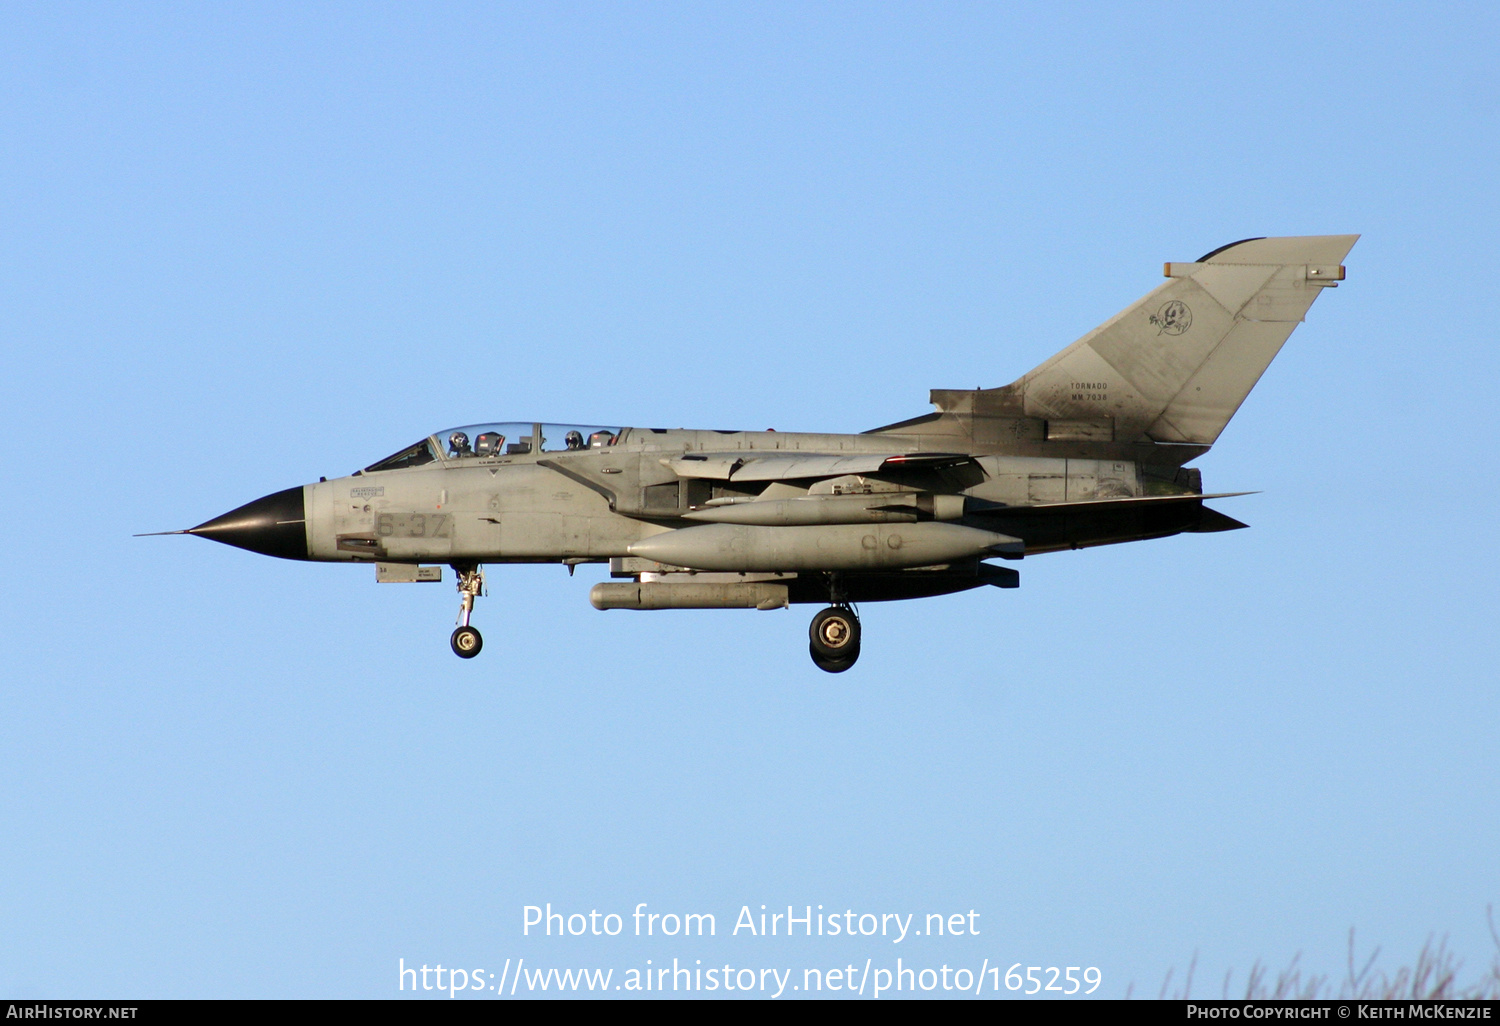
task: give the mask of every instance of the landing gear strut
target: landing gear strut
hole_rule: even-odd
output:
[[[457,588],[461,598],[461,607],[457,622],[459,625],[452,634],[450,644],[455,654],[462,658],[469,659],[480,653],[483,643],[481,633],[469,624],[475,598],[485,593],[483,571],[476,565],[453,565],[457,578]]]
[[[848,605],[836,604],[819,611],[810,624],[810,654],[814,664],[826,672],[839,673],[853,666],[860,653],[861,628],[858,618]]]

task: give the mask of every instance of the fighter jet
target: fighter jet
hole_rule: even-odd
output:
[[[1054,551],[1246,527],[1203,503],[1239,493],[1204,494],[1199,470],[1187,466],[1210,448],[1321,291],[1345,279],[1342,262],[1358,235],[1247,239],[1221,247],[1192,262],[1168,262],[1164,283],[1018,380],[999,388],[932,390],[935,412],[854,434],[646,428],[523,421],[475,424],[438,431],[350,475],[273,493],[178,534],[191,534],[279,558],[373,565],[379,582],[439,581],[445,563],[456,573],[460,609],[450,648],[466,660],[480,653],[483,637],[470,621],[476,597],[485,593],[485,565],[609,563],[611,581],[592,586],[591,602],[597,609],[781,608],[797,603],[824,604],[810,622],[810,654],[817,667],[836,674],[854,666],[862,646],[857,604],[943,595],[985,586],[1016,588],[1020,574],[1005,562]]]

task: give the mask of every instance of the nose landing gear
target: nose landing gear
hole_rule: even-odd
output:
[[[814,616],[810,626],[810,655],[815,665],[826,672],[835,673],[843,672],[854,665],[860,653],[861,628],[858,618],[848,605],[838,604],[823,609]]]
[[[480,653],[483,643],[482,636],[478,630],[470,626],[470,618],[475,598],[485,593],[483,571],[476,565],[453,565],[457,578],[457,586],[461,599],[461,608],[457,621],[459,625],[452,635],[449,643],[454,653],[462,658],[469,659]]]

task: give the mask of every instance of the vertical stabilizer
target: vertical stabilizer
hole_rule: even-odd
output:
[[[1167,282],[1002,391],[1021,404],[1024,416],[1046,421],[1048,436],[1212,445],[1322,289],[1343,279],[1342,261],[1359,236],[1341,235],[1251,239],[1225,246],[1192,263],[1167,263]]]

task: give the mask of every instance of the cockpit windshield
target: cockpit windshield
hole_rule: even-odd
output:
[[[562,452],[604,448],[614,445],[622,433],[622,428],[584,425],[507,422],[468,425],[447,429],[402,450],[366,468],[366,472],[386,471],[420,466],[441,459],[445,461],[523,455],[539,452]]]
[[[425,439],[365,468],[365,472],[370,472],[410,468],[433,462],[436,458],[431,439]]]

